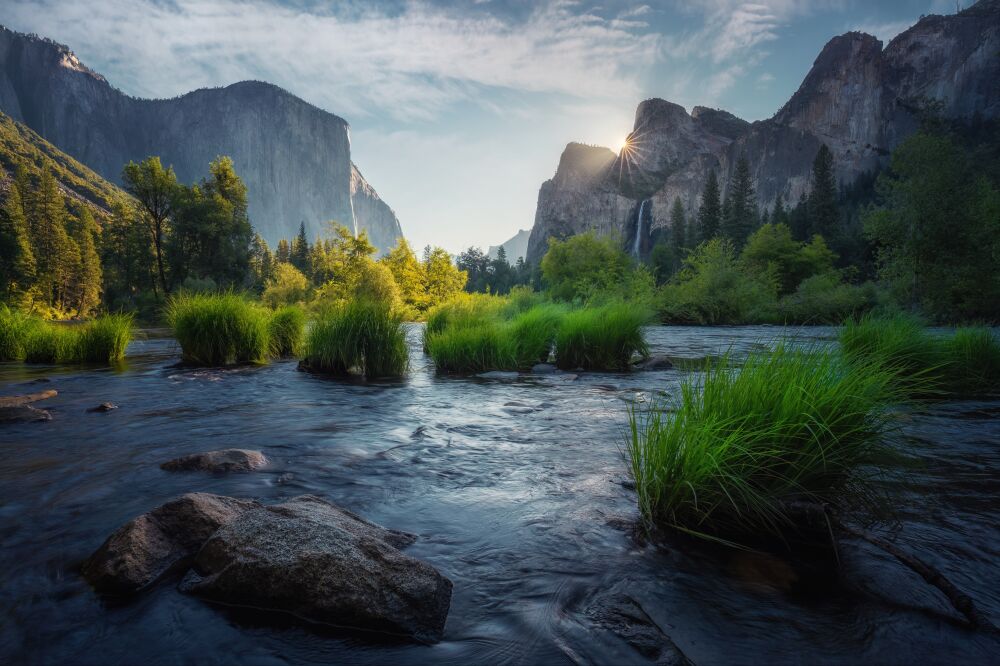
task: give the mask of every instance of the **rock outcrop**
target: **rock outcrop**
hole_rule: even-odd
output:
[[[250,472],[265,466],[268,462],[267,458],[259,451],[240,449],[226,449],[192,454],[171,460],[162,464],[161,469],[168,471],[204,471],[220,473],[231,472]]]
[[[47,421],[52,418],[47,410],[34,407],[30,404],[57,396],[57,390],[47,390],[40,392],[18,396],[0,397],[0,424],[7,423],[42,421]]]
[[[313,622],[390,633],[430,642],[441,639],[450,604],[452,583],[432,567],[397,550],[413,541],[414,537],[372,524],[319,498],[304,495],[284,503],[246,512],[214,533],[198,553],[193,570],[185,577],[180,589],[212,601],[289,613]]]
[[[246,511],[260,506],[257,502],[203,493],[188,493],[128,522],[112,534],[84,564],[83,575],[99,592],[119,595],[133,593],[146,587],[168,572],[188,564],[201,546],[219,527]]]
[[[640,103],[628,144],[616,157],[609,149],[568,144],[554,177],[541,186],[528,251],[528,261],[538,262],[550,237],[563,237],[591,230],[619,237],[627,248],[649,249],[649,233],[668,225],[670,206],[678,197],[689,211],[697,208],[708,172],[716,171],[725,190],[741,155],[748,160],[761,206],[771,207],[779,194],[794,204],[808,189],[811,166],[820,145],[825,143],[833,153],[835,174],[844,187],[885,165],[892,149],[917,129],[920,108],[933,100],[947,117],[969,121],[1000,117],[1000,0],[984,0],[952,16],[928,16],[884,46],[875,37],[854,31],[832,39],[822,50],[796,93],[772,118],[750,124],[722,110],[695,107],[689,115],[682,107],[657,98]]]
[[[326,232],[326,222],[332,220],[354,229],[365,230],[381,250],[387,250],[402,233],[394,213],[378,196],[352,163],[348,123],[339,117],[315,107],[276,86],[251,80],[220,88],[198,90],[172,99],[152,100],[129,97],[80,62],[68,48],[37,36],[20,34],[0,27],[0,110],[28,126],[44,138],[112,182],[119,182],[123,164],[155,154],[174,167],[180,181],[191,183],[207,176],[209,162],[219,155],[229,155],[248,187],[250,219],[255,228],[273,247],[279,238],[292,238],[303,221],[310,238]]]

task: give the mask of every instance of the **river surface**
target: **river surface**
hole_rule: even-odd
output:
[[[627,594],[693,663],[996,663],[1000,643],[966,628],[941,595],[889,556],[851,539],[842,541],[840,576],[817,593],[780,560],[681,543],[653,546],[634,537],[635,493],[627,488],[620,449],[626,404],[638,396],[675,392],[685,373],[680,370],[619,374],[546,375],[495,379],[438,377],[420,347],[420,326],[410,328],[411,370],[403,381],[368,384],[322,379],[297,371],[294,360],[229,370],[178,368],[179,346],[154,332],[131,343],[124,368],[86,369],[0,364],[0,396],[57,388],[59,395],[43,404],[54,416],[50,422],[4,426],[0,434],[0,661],[6,663],[138,664],[289,664],[293,663],[426,664],[641,663],[648,659],[614,633],[594,626],[586,609],[603,593]],[[79,565],[114,529],[135,516],[189,490],[255,498],[268,503],[311,492],[383,525],[421,535],[407,553],[431,563],[455,583],[444,641],[433,646],[387,643],[239,614],[179,593],[170,578],[127,605],[104,604],[79,576]],[[897,445],[904,458],[900,473],[884,481],[899,510],[894,523],[876,529],[940,569],[998,623],[1000,614],[1000,402],[947,402],[909,413]],[[833,329],[653,327],[647,331],[653,352],[694,360],[732,348],[737,355],[783,333],[829,340]],[[158,465],[179,455],[227,447],[260,449],[273,463],[261,473],[223,475],[163,472]],[[87,409],[108,400],[120,406],[110,413],[87,413]]]

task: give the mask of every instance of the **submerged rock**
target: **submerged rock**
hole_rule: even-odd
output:
[[[661,666],[687,666],[691,663],[680,650],[633,598],[625,594],[609,593],[598,597],[587,607],[585,614],[594,627],[609,631],[622,640],[644,657]]]
[[[118,408],[118,406],[111,402],[105,402],[98,405],[87,410],[89,412],[109,412]]]
[[[654,355],[634,363],[632,367],[636,370],[644,370],[648,371],[673,369],[673,363],[668,357],[661,355]]]
[[[249,510],[216,531],[199,551],[192,569],[181,584],[181,589],[211,601],[289,613],[309,621],[402,635],[429,643],[441,639],[450,604],[452,583],[434,568],[397,550],[413,542],[414,536],[380,527],[321,499],[306,495],[281,504]]]
[[[42,421],[47,421],[51,419],[50,413],[46,410],[33,407],[30,403],[48,399],[57,395],[57,390],[47,390],[36,393],[17,396],[0,397],[0,423],[8,423]]]
[[[256,502],[203,493],[189,493],[168,502],[130,521],[113,533],[83,565],[83,576],[100,592],[122,594],[135,592],[147,586],[169,571],[189,562],[204,542],[221,526],[247,510],[262,506]]]
[[[515,371],[488,371],[476,375],[477,377],[485,379],[496,379],[498,380],[515,379],[519,378],[519,373]]]
[[[532,374],[550,374],[554,373],[559,372],[558,368],[555,365],[547,363],[540,363],[532,366],[531,371]]]
[[[226,449],[187,455],[161,464],[161,469],[168,471],[200,471],[223,472],[250,472],[265,466],[268,462],[267,458],[259,451],[240,449]]]

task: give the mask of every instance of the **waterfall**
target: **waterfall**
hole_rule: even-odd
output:
[[[642,222],[644,210],[647,201],[643,200],[640,204],[636,223],[634,239],[633,253],[636,258],[640,257],[641,242]]]

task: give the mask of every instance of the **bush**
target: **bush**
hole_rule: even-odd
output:
[[[632,261],[615,239],[588,232],[562,240],[550,237],[548,249],[541,261],[540,268],[549,294],[553,299],[567,301],[586,300],[595,293],[611,289],[622,283],[631,270]]]
[[[801,282],[795,292],[781,299],[779,306],[780,318],[786,323],[821,324],[838,324],[849,318],[860,316],[875,307],[879,298],[875,286],[870,283],[860,286],[845,284],[837,273],[825,273],[807,278]]]
[[[861,470],[867,465],[876,465],[883,450],[883,437],[893,424],[888,407],[901,398],[893,386],[893,375],[879,364],[846,365],[833,350],[778,348],[773,351],[752,353],[738,371],[728,358],[708,367],[705,375],[683,383],[679,398],[668,405],[633,406],[630,410],[626,449],[642,515],[651,522],[697,535],[733,542],[759,535],[780,535],[795,523],[788,513],[789,502],[837,503],[846,496],[866,495],[871,491]]]
[[[648,355],[648,349],[641,328],[651,317],[649,311],[627,304],[621,303],[597,308],[589,308],[573,311],[565,315],[556,336],[556,364],[563,369],[583,368],[589,370],[629,370],[633,354]]]
[[[165,314],[182,349],[184,361],[201,365],[215,366],[245,363],[263,363],[269,354],[269,314],[266,309],[241,295],[233,293],[209,294],[182,294],[170,298]]]
[[[704,325],[758,323],[773,322],[776,318],[777,285],[743,268],[737,259],[732,243],[721,239],[714,239],[699,246],[685,260],[685,266],[661,291],[660,315],[663,321],[671,323]]]
[[[354,372],[370,378],[403,376],[408,364],[408,350],[401,318],[385,303],[355,300],[342,305],[333,307],[321,314],[307,335],[304,353],[304,364],[312,371],[344,375]]]
[[[945,341],[945,350],[947,361],[944,383],[946,389],[952,393],[965,396],[983,396],[995,394],[1000,390],[1000,343],[993,331],[987,328],[963,328],[957,330],[952,338]]]
[[[268,323],[269,344],[270,356],[277,357],[297,356],[300,351],[303,342],[306,317],[304,312],[296,306],[285,306],[272,313]]]

